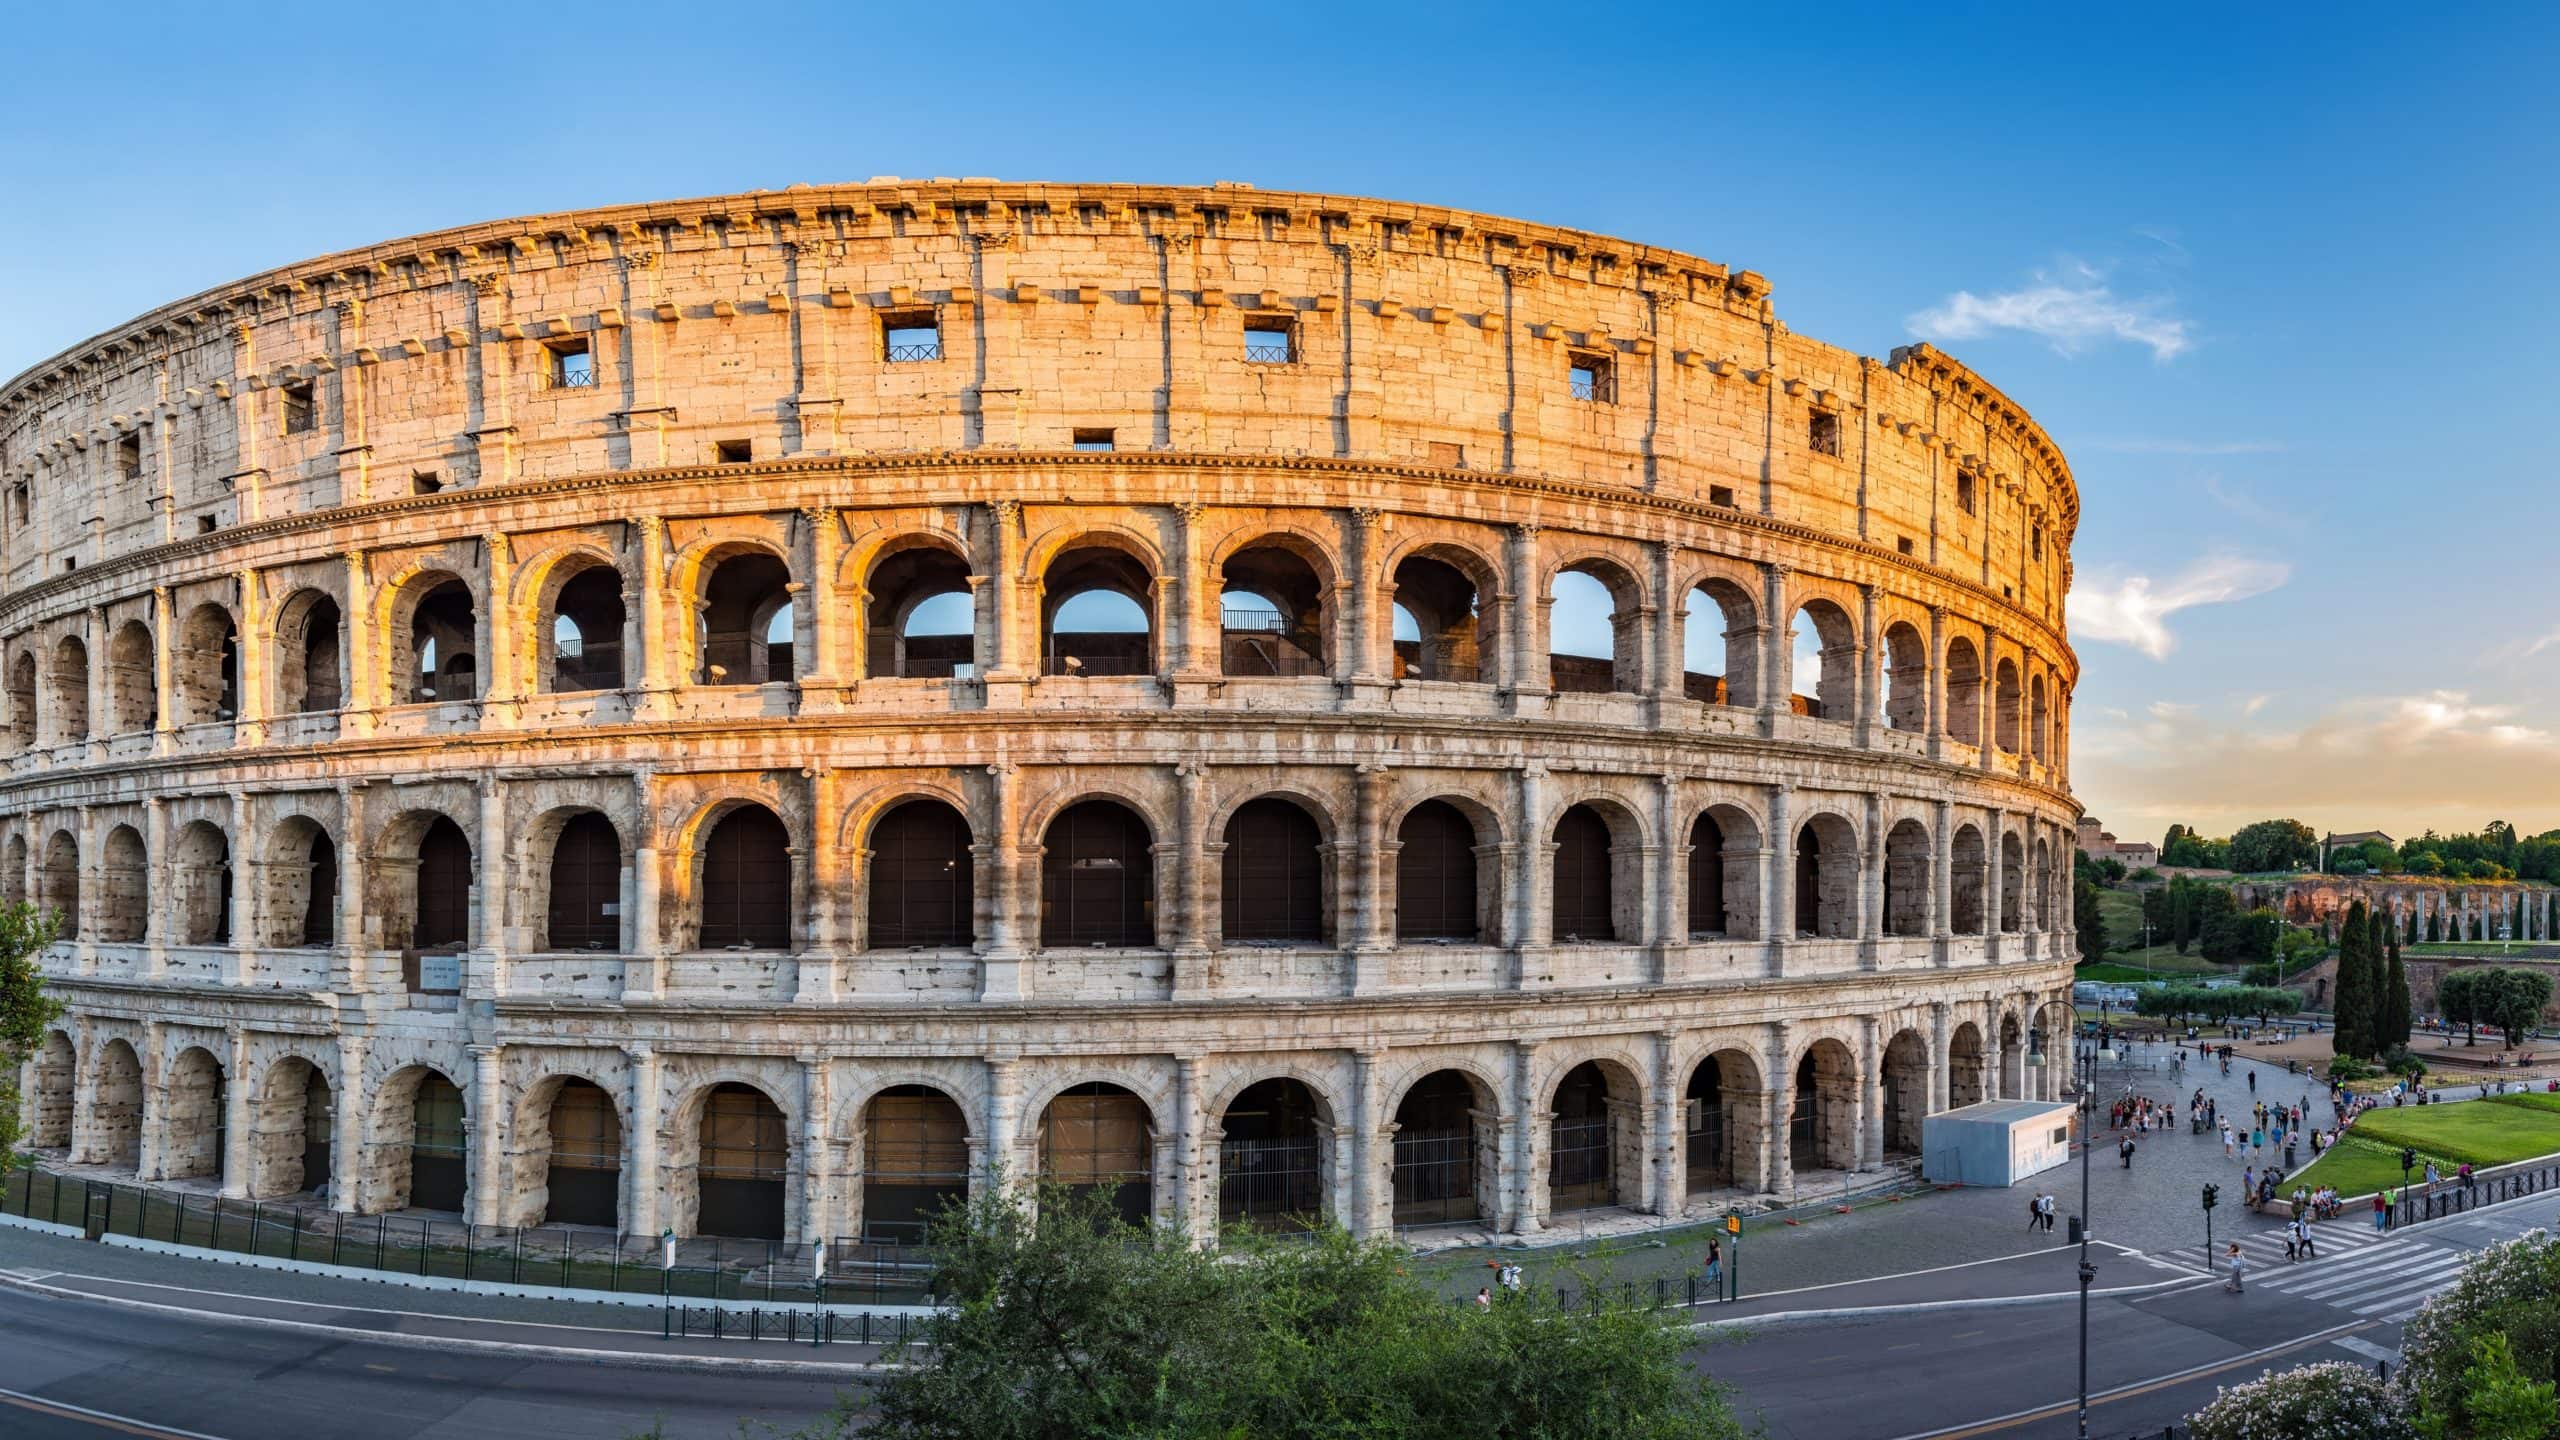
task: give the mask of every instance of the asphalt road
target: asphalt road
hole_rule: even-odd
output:
[[[742,1418],[793,1428],[823,1414],[834,1402],[837,1385],[819,1379],[617,1368],[579,1362],[433,1351],[46,1298],[0,1287],[0,1435],[20,1440],[194,1433],[229,1440],[290,1436],[300,1440],[481,1440],[494,1436],[623,1440],[661,1421],[669,1437],[735,1437]],[[77,1406],[123,1420],[86,1419],[58,1409]]]

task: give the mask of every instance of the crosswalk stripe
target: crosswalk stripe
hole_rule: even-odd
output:
[[[2414,1268],[2395,1273],[2361,1277],[2348,1285],[2331,1287],[2317,1293],[2296,1292],[2304,1298],[2317,1299],[2331,1304],[2348,1305],[2405,1289],[2429,1287],[2446,1283],[2460,1270],[2458,1263]]]
[[[2403,1273],[2429,1273],[2458,1267],[2459,1258],[2448,1258],[2439,1252],[2433,1255],[2425,1254],[2388,1258],[2382,1261],[2354,1266],[2323,1267],[2307,1272],[2288,1272],[2270,1278],[2268,1283],[2274,1288],[2290,1290],[2308,1297],[2317,1296],[2379,1281],[2387,1281]]]
[[[2416,1283],[2380,1288],[2375,1292],[2354,1297],[2352,1303],[2343,1301],[2358,1314],[2368,1314],[2413,1301],[2421,1301],[2428,1295],[2448,1284],[2453,1277],[2451,1272],[2442,1272]]]

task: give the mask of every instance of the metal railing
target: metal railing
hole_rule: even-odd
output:
[[[895,364],[939,361],[944,358],[943,346],[938,340],[931,342],[887,345],[885,356],[887,362]]]
[[[1288,336],[1276,333],[1258,334],[1248,332],[1245,344],[1245,361],[1250,364],[1285,365],[1294,362],[1294,345]]]

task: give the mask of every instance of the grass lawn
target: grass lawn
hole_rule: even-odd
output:
[[[2487,1103],[2506,1105],[2553,1113],[2560,1113],[2560,1094],[2537,1091],[2512,1093],[2485,1098]]]
[[[2560,1096],[2518,1095],[2440,1105],[2377,1110],[2366,1113],[2340,1143],[2286,1182],[2286,1187],[2332,1185],[2349,1198],[2400,1182],[2398,1151],[2403,1145],[2417,1152],[2420,1171],[2430,1158],[2447,1174],[2464,1162],[2484,1167],[2560,1152],[2560,1102]]]
[[[2111,947],[2102,965],[2082,968],[2077,978],[2116,982],[2171,978],[2175,975],[2220,973],[2221,968],[2195,954],[2180,955],[2172,945],[2166,943],[2119,952]],[[2101,888],[2099,892],[2100,914],[2110,946],[2140,938],[2141,933],[2140,892],[2132,887]],[[2117,967],[2131,967],[2132,974],[2094,973],[2102,969],[2112,972]],[[2146,976],[2140,972],[2144,969],[2165,973]]]
[[[2549,952],[2554,948],[2552,942],[2489,941],[2423,942],[2403,946],[2406,954],[2436,956],[2461,956],[2491,954],[2530,955],[2535,952]]]
[[[2316,1189],[2324,1185],[2333,1186],[2344,1198],[2362,1197],[2403,1182],[2398,1162],[2398,1148],[2360,1139],[2351,1134],[2332,1146],[2316,1161],[2282,1182],[2282,1193],[2289,1195],[2294,1188]],[[2457,1164],[2440,1155],[2431,1156],[2421,1146],[2417,1174],[2422,1176],[2425,1160],[2434,1158],[2443,1170]]]

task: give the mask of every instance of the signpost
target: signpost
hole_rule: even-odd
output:
[[[662,1232],[662,1339],[672,1338],[672,1272],[675,1264],[676,1242],[675,1233],[670,1226]]]
[[[823,1344],[824,1292],[826,1265],[826,1239],[822,1236],[812,1239],[813,1293],[812,1346]]]
[[[1731,1242],[1730,1291],[1728,1299],[1737,1301],[1740,1297],[1739,1272],[1739,1257],[1743,1236],[1743,1226],[1741,1217],[1738,1212],[1729,1212],[1725,1219],[1725,1228]]]

